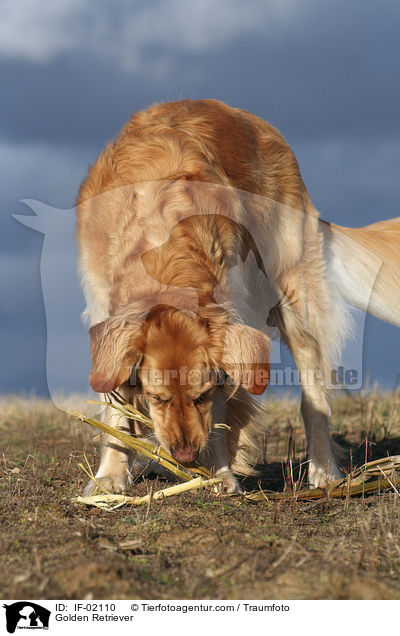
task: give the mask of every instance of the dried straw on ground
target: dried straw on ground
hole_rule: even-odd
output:
[[[136,451],[159,464],[184,482],[158,491],[142,497],[131,497],[107,492],[99,485],[102,494],[85,497],[78,496],[72,500],[80,504],[97,506],[105,510],[112,510],[126,504],[137,505],[148,504],[151,499],[158,499],[201,488],[205,488],[215,493],[220,492],[219,485],[223,479],[213,477],[209,470],[203,466],[182,466],[166,451],[161,447],[128,434],[75,411],[69,414],[76,419],[89,424],[113,436]],[[345,498],[391,488],[400,496],[396,486],[400,483],[400,454],[373,461],[365,464],[342,479],[329,482],[325,488],[307,489],[300,490],[295,483],[292,489],[281,492],[269,492],[261,489],[257,491],[240,495],[251,501],[269,501],[290,499],[303,500],[313,500],[331,498]],[[113,392],[107,405],[110,405],[124,417],[136,420],[153,429],[151,420],[126,401],[117,393]],[[96,480],[91,469],[80,465],[90,478]]]

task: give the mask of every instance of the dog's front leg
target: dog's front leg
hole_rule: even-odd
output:
[[[340,479],[343,475],[337,466],[333,451],[333,443],[330,434],[330,411],[324,391],[317,386],[317,390],[307,387],[303,387],[302,392],[301,411],[304,423],[307,440],[309,462],[308,477],[310,486],[317,487],[325,486],[332,479]]]
[[[89,496],[101,491],[102,488],[107,491],[115,493],[126,490],[128,483],[128,469],[130,453],[129,448],[113,436],[105,434],[103,439],[100,463],[99,467],[95,476],[95,481],[91,479],[84,489],[84,495]],[[116,412],[112,407],[106,406],[101,417],[102,421],[112,427],[130,433],[129,421]]]
[[[343,476],[336,463],[333,450],[334,446],[330,436],[330,411],[325,384],[326,362],[323,358],[322,349],[316,337],[310,334],[302,325],[299,319],[291,309],[281,308],[277,320],[281,333],[293,356],[300,375],[301,389],[301,411],[304,423],[308,447],[308,457],[309,461],[308,474],[308,479],[310,486],[318,487],[323,486],[332,479],[338,479]]]

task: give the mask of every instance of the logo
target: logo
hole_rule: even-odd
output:
[[[47,609],[35,603],[28,601],[21,601],[9,605],[5,604],[3,606],[6,611],[6,627],[8,632],[12,634],[14,633],[16,629],[48,629],[49,619],[51,612]]]
[[[214,281],[213,300],[229,313],[231,322],[238,321],[263,333],[271,339],[270,365],[270,385],[288,387],[324,381],[329,389],[360,389],[362,384],[363,340],[365,314],[360,310],[348,312],[336,290],[335,276],[328,268],[326,275],[330,281],[332,321],[338,331],[335,337],[328,334],[327,341],[332,347],[333,367],[319,378],[320,369],[296,369],[294,364],[284,365],[279,324],[279,308],[297,304],[292,290],[283,287],[279,246],[266,232],[264,211],[271,210],[276,223],[281,218],[293,228],[308,228],[309,217],[301,211],[259,195],[241,191],[234,192],[222,185],[191,182],[184,183],[189,199],[197,202],[195,208],[189,204],[168,215],[161,224],[156,207],[146,213],[146,242],[139,241],[134,258],[135,276],[140,282],[140,290],[156,290],[140,301],[137,318],[139,324],[155,304],[165,304],[180,310],[197,312],[198,294],[195,288],[170,285],[163,272],[152,266],[175,251],[174,235],[180,236],[191,217],[203,216],[216,214],[211,201],[218,202],[217,216],[225,216],[237,238],[237,254],[230,259],[225,280]],[[89,390],[88,378],[91,366],[87,328],[82,325],[80,315],[84,302],[77,272],[75,246],[76,213],[73,208],[62,210],[33,199],[23,199],[36,215],[13,215],[20,223],[44,235],[40,267],[47,332],[46,370],[48,389],[54,404],[62,409],[67,407],[59,392],[75,392],[87,394]],[[101,193],[84,203],[94,210],[118,209],[134,200],[146,210],[148,198],[153,193],[179,190],[183,182],[154,181],[117,188]],[[88,272],[83,255],[79,266],[82,286],[89,304],[83,314],[88,325],[99,324],[109,317],[107,294]],[[368,274],[365,284],[372,293],[382,261],[359,242],[347,238],[341,249],[357,253]],[[301,265],[298,274],[298,285],[303,288],[305,306],[311,301],[309,286],[303,278],[308,265]],[[358,305],[368,310],[369,295],[360,292]],[[318,221],[318,232],[321,241],[329,230],[325,223]],[[308,239],[300,233],[299,243],[295,250],[302,251]],[[340,356],[341,345],[353,333],[359,337],[352,338]],[[88,410],[88,416],[96,415],[100,410],[97,403]],[[339,262],[345,280],[349,277],[345,263]],[[255,210],[257,214],[239,214],[238,209]],[[283,235],[282,242],[289,245],[290,239]],[[329,258],[338,258],[326,248]],[[211,254],[217,244],[210,243]],[[225,302],[229,288],[229,303]],[[245,360],[251,363],[265,361]]]

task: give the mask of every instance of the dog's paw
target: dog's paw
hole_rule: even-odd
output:
[[[222,471],[217,471],[216,476],[222,478],[222,482],[217,485],[217,490],[226,494],[242,493],[243,491],[237,479],[230,470],[224,470]]]
[[[127,487],[127,483],[126,479],[118,478],[110,476],[104,476],[102,477],[96,477],[96,481],[90,480],[84,489],[83,494],[85,496],[90,496],[100,494],[104,494],[104,490],[110,493],[121,493],[125,491]]]
[[[342,479],[344,475],[336,466],[333,470],[328,471],[324,468],[318,467],[311,462],[309,467],[309,471],[308,480],[310,488],[322,488],[326,487],[329,483],[335,480]]]

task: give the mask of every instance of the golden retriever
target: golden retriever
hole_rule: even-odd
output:
[[[302,387],[301,410],[305,425],[309,460],[309,483],[318,486],[339,475],[330,438],[327,388],[334,357],[348,331],[348,319],[343,299],[398,325],[400,314],[399,262],[400,224],[399,218],[356,230],[322,223],[302,180],[295,157],[278,131],[257,117],[214,100],[185,101],[156,105],[134,115],[111,144],[100,154],[81,187],[77,205],[77,232],[80,274],[87,302],[85,315],[90,327],[92,369],[89,380],[93,389],[104,394],[116,388],[151,415],[157,440],[183,465],[199,460],[223,478],[227,492],[241,490],[233,473],[246,470],[241,450],[247,432],[257,419],[257,403],[252,394],[262,394],[269,380],[270,339],[278,329],[299,368]],[[106,437],[96,478],[113,491],[125,490],[132,473],[128,449]],[[107,407],[104,416],[109,423],[145,435],[139,424],[117,419]],[[84,492],[93,493],[96,484],[90,482]],[[214,428],[215,423],[225,423],[228,428]]]

